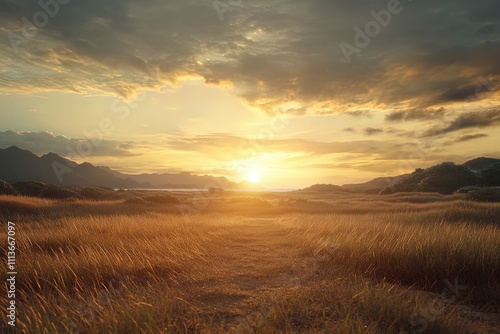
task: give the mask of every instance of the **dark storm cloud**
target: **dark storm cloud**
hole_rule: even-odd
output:
[[[341,62],[340,42],[354,43],[354,26],[363,27],[374,18],[369,12],[387,9],[387,1],[311,0],[243,1],[224,14],[222,22],[211,1],[109,0],[70,1],[67,5],[59,5],[59,12],[31,38],[24,38],[15,51],[11,46],[12,36],[22,36],[23,17],[32,21],[33,15],[41,10],[37,1],[14,1],[0,0],[0,31],[4,36],[0,43],[0,61],[4,70],[0,74],[0,86],[7,91],[65,90],[79,92],[116,93],[127,98],[139,91],[175,82],[184,76],[201,76],[210,84],[232,82],[237,93],[249,104],[270,112],[287,112],[295,114],[355,112],[361,108],[393,110],[392,105],[408,104],[407,108],[429,108],[459,101],[474,93],[478,76],[499,76],[500,40],[497,18],[500,2],[491,0],[472,2],[463,0],[402,2],[403,12],[392,17],[391,21],[348,66]]]
[[[490,127],[496,125],[500,123],[500,112],[499,108],[494,110],[488,110],[477,112],[471,112],[460,115],[443,127],[434,127],[424,133],[424,137],[436,136],[445,134],[465,129],[476,128],[483,128]]]
[[[443,92],[439,96],[437,99],[439,101],[448,102],[452,102],[465,101],[468,97],[473,96],[474,96],[476,86],[466,86],[468,87],[456,88],[450,89]]]

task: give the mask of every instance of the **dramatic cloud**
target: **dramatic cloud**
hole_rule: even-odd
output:
[[[305,154],[313,156],[321,156],[333,154],[343,154],[348,153],[366,155],[373,154],[381,156],[388,156],[392,159],[395,155],[400,158],[410,153],[413,148],[405,148],[395,141],[360,140],[356,141],[334,141],[330,142],[322,141],[315,141],[299,139],[276,139],[272,140],[266,139],[250,139],[230,135],[218,134],[210,135],[183,138],[171,138],[166,141],[169,149],[181,151],[201,152],[213,158],[225,158],[228,154],[234,159],[246,159],[265,154],[285,153],[295,156],[298,154]]]
[[[356,110],[354,111],[350,111],[346,112],[346,115],[354,117],[368,117],[368,118],[372,116],[372,112],[367,110]]]
[[[456,142],[463,142],[477,139],[482,138],[488,137],[488,135],[486,134],[473,134],[471,135],[465,135],[460,137],[456,139]]]
[[[397,111],[391,112],[386,115],[385,120],[391,122],[407,121],[420,120],[434,120],[443,117],[445,113],[445,108],[438,108],[436,109],[414,109]]]
[[[427,0],[401,3],[402,11],[391,18],[391,22],[356,55],[349,65],[342,61],[341,43],[355,44],[355,27],[362,29],[375,18],[369,13],[387,9],[387,1],[366,1],[362,2],[314,0],[310,1],[288,0],[229,2],[229,7],[215,9],[212,1],[109,0],[72,1],[45,9],[41,8],[38,1],[2,0],[0,4],[0,31],[3,35],[0,44],[0,84],[4,92],[67,91],[90,94],[117,94],[124,97],[133,97],[139,91],[176,83],[181,78],[190,76],[203,77],[208,84],[230,86],[246,103],[271,113],[282,112],[298,115],[350,112],[358,116],[368,116],[367,110],[392,110],[396,109],[439,110],[442,106],[459,102],[476,95],[483,82],[477,78],[491,78],[495,83],[500,72],[500,32],[497,15],[500,5],[496,0],[473,2],[463,0],[438,2]],[[494,90],[482,89],[484,100],[499,101],[499,92]],[[417,117],[416,113],[392,117],[396,120]],[[58,4],[55,0],[40,3]]]
[[[80,160],[90,157],[110,156],[115,157],[128,157],[138,155],[132,151],[135,145],[133,142],[129,142],[112,140],[107,140],[97,137],[91,138],[71,138],[46,132],[25,132],[3,131],[0,135],[1,148],[6,148],[12,146],[16,146],[39,155],[51,152],[70,158],[74,158]]]
[[[367,154],[374,154],[383,155],[387,152],[403,152],[402,146],[396,142],[368,140],[362,141],[335,141],[329,142],[298,139],[253,139],[224,134],[212,134],[193,137],[172,136],[161,139],[163,150],[200,153],[216,159],[227,159],[228,155],[234,159],[245,159],[254,157],[261,154],[273,154],[277,153],[296,154],[305,154],[315,156],[344,153]],[[140,155],[133,150],[157,151],[158,147],[157,142],[144,142],[139,144],[131,142],[112,140],[103,140],[80,138],[69,138],[47,132],[23,132],[5,131],[0,133],[1,148],[6,148],[14,145],[40,155],[51,152],[70,158],[75,158],[74,153],[81,146],[87,152],[86,148],[92,146],[90,153],[77,157],[83,159],[109,156],[114,157],[128,157]]]
[[[499,108],[494,110],[489,110],[478,112],[471,112],[460,115],[448,124],[443,127],[434,127],[424,133],[424,137],[437,136],[461,130],[465,129],[476,128],[484,128],[492,126],[500,123],[500,112]]]
[[[499,1],[433,0],[406,1],[388,0],[353,1],[345,0],[219,0],[81,0],[0,0],[0,96],[1,110],[0,147],[15,145],[42,155],[51,151],[70,158],[80,151],[79,158],[128,170],[170,170],[225,171],[245,177],[246,171],[234,172],[227,164],[234,163],[250,168],[257,166],[271,170],[282,185],[300,177],[305,184],[318,175],[333,182],[355,178],[368,178],[369,172],[399,174],[443,160],[464,161],[464,157],[498,155],[498,130],[500,126],[500,46]],[[115,124],[117,130],[100,138],[86,138],[82,128],[96,128],[103,117],[117,119],[117,109],[135,110]],[[269,120],[279,114],[284,120],[277,131]],[[144,90],[147,97],[139,102],[134,100]],[[50,130],[66,136],[43,132],[23,131]],[[349,173],[350,167],[367,173]],[[346,56],[346,44],[353,53]]]
[[[311,183],[311,177],[320,173],[343,175],[349,179],[354,170],[365,173],[374,173],[373,177],[383,175],[396,175],[409,172],[416,168],[429,166],[444,160],[462,162],[466,160],[462,156],[442,151],[429,143],[418,141],[380,140],[326,141],[316,141],[300,139],[273,139],[257,140],[225,134],[214,134],[190,137],[181,135],[169,136],[156,135],[138,143],[105,140],[95,147],[93,153],[85,156],[76,156],[71,152],[77,148],[79,143],[90,143],[85,139],[71,139],[45,132],[38,133],[5,131],[0,133],[1,149],[14,145],[40,155],[51,152],[79,162],[87,161],[97,165],[109,166],[115,169],[131,173],[156,172],[178,173],[185,170],[200,174],[213,173],[230,177],[240,177],[242,172],[258,167],[281,174],[289,173],[292,178],[299,171],[308,175],[299,182],[304,182],[304,186]],[[479,134],[468,136],[470,140],[484,136]],[[168,162],[168,166],[158,160],[158,155]],[[186,160],[190,161],[194,167],[186,167]],[[72,147],[68,152],[68,145]]]

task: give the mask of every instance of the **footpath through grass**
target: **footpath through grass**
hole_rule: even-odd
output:
[[[452,203],[425,204],[413,213],[408,211],[370,214],[279,214],[263,216],[213,213],[182,215],[160,210],[119,214],[114,211],[107,214],[88,214],[98,203],[80,203],[82,210],[41,215],[29,213],[17,216],[18,268],[17,300],[19,312],[17,330],[26,333],[415,333],[496,333],[500,327],[498,308],[499,228],[492,222],[495,209],[478,205],[455,210]],[[8,332],[6,318],[2,317],[0,332]],[[0,302],[6,306],[7,298],[3,292]],[[54,203],[42,202],[45,210]],[[3,242],[0,250],[7,251]],[[114,203],[103,204],[115,208]]]

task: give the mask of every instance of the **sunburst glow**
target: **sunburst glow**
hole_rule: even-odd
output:
[[[256,172],[251,172],[248,176],[248,181],[252,182],[250,183],[255,183],[259,182],[260,178],[260,175]]]

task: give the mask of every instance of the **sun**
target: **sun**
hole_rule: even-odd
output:
[[[260,179],[260,175],[256,172],[250,172],[252,173],[248,174],[248,178],[247,176],[249,182],[253,183],[257,183]]]

